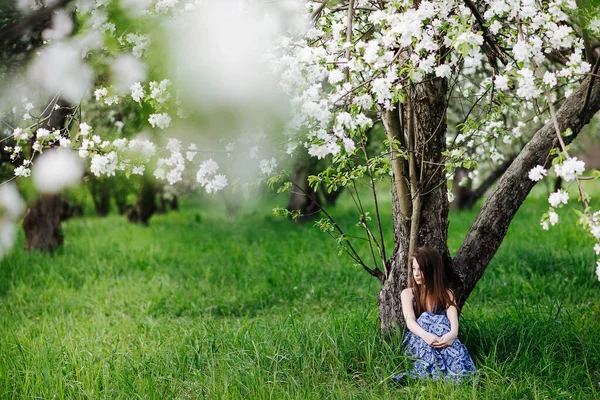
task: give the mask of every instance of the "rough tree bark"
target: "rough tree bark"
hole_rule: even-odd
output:
[[[156,210],[156,187],[151,177],[144,174],[138,194],[136,204],[127,211],[127,217],[130,222],[135,223],[139,223],[147,226],[149,220]]]
[[[63,244],[63,236],[61,222],[62,201],[60,195],[44,195],[36,200],[28,208],[24,216],[22,225],[25,233],[25,242],[24,249],[27,251],[39,251],[52,253],[55,249]]]
[[[59,195],[43,195],[30,205],[25,214],[22,225],[25,233],[25,250],[35,250],[45,252],[53,252],[56,247],[60,246],[63,242],[62,230],[61,223],[62,202]],[[69,104],[64,101],[59,99],[56,103],[62,107],[54,111],[54,103],[47,106],[49,114],[42,116],[43,123],[39,126],[48,129],[62,129],[65,124],[69,110]]]
[[[448,205],[445,172],[442,155],[446,147],[446,115],[448,86],[446,79],[434,78],[414,86],[407,96],[407,107],[398,107],[402,120],[397,119],[394,115],[386,115],[382,116],[388,137],[396,138],[402,143],[410,143],[408,135],[414,134],[414,151],[408,156],[414,159],[416,186],[409,198],[412,202],[411,212],[417,204],[415,200],[419,197],[420,207],[418,226],[418,245],[426,245],[437,249],[449,266],[450,255],[447,247]],[[409,267],[408,260],[412,222],[412,213],[408,215],[407,195],[404,181],[408,180],[406,164],[393,168],[394,178],[393,202],[395,250],[388,267],[388,275],[383,283],[379,296],[381,330],[387,333],[404,324],[401,310],[400,295],[401,291],[408,286]],[[414,124],[414,129],[409,129],[410,124]]]

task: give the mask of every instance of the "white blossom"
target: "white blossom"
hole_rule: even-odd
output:
[[[159,103],[163,103],[171,97],[171,95],[167,89],[170,85],[171,81],[167,79],[163,79],[160,83],[153,81],[149,83],[150,89],[150,97],[154,99]]]
[[[60,147],[65,148],[70,148],[71,144],[71,140],[65,137],[62,137],[62,135],[59,139],[59,143]]]
[[[557,79],[555,74],[549,71],[546,71],[544,75],[543,80],[544,84],[550,85],[548,86],[551,88],[553,88],[557,83]]]
[[[509,81],[507,76],[503,75],[496,75],[494,79],[494,83],[496,88],[501,91],[506,90],[509,88],[508,83]]]
[[[25,167],[25,166],[22,165],[14,169],[14,175],[18,177],[20,176],[23,177],[28,177],[32,174],[31,173],[30,169]]]
[[[210,159],[201,163],[198,171],[196,177],[197,182],[205,186],[208,182],[208,177],[215,174],[219,168],[218,164],[214,160]]]
[[[131,92],[131,96],[133,100],[139,103],[141,102],[145,95],[144,90],[140,82],[135,82],[130,88]]]
[[[276,159],[274,158],[269,159],[271,160],[264,159],[260,161],[259,167],[262,173],[266,175],[270,175],[274,170],[277,166]]]
[[[328,79],[329,82],[334,85],[340,82],[344,79],[344,75],[343,72],[338,69],[334,69],[330,71]]]
[[[452,75],[452,71],[450,66],[446,64],[439,65],[441,66],[436,67],[435,74],[438,77],[444,78],[448,78]]]
[[[36,132],[36,136],[38,139],[44,139],[49,137],[51,132],[47,129],[43,128],[39,128]]]
[[[345,151],[348,153],[350,153],[356,150],[356,146],[354,142],[351,138],[347,137],[344,137],[342,140],[344,147]]]
[[[144,51],[147,49],[149,42],[147,37],[143,35],[133,33],[129,33],[124,36],[123,40],[129,44],[133,45],[132,51],[133,57],[140,58],[144,55]]]
[[[107,176],[114,176],[117,168],[118,157],[116,152],[113,151],[105,155],[96,154],[92,157],[90,169],[92,173],[96,176],[106,175]]]
[[[99,101],[101,100],[108,95],[108,89],[104,87],[103,88],[99,88],[94,91],[94,95],[96,100]]]
[[[552,211],[548,213],[549,218],[549,222],[552,226],[556,225],[559,221],[559,217],[557,213],[553,211]]]
[[[209,193],[214,193],[221,190],[225,187],[226,187],[228,183],[225,175],[215,175],[214,178],[205,185],[205,190]]]
[[[518,82],[519,86],[517,91],[517,95],[527,100],[531,100],[537,98],[543,91],[537,87],[535,81],[533,71],[527,68],[523,68],[523,69],[519,71],[520,75]]]
[[[89,135],[91,128],[88,124],[84,122],[85,123],[80,123],[79,127],[80,131],[80,135],[85,136],[89,136]]]
[[[557,207],[562,204],[567,204],[569,200],[569,193],[560,189],[559,190],[549,195],[548,201],[552,207]]]
[[[21,128],[16,128],[13,132],[13,138],[16,140],[27,140],[29,136],[29,134]]]
[[[543,179],[543,177],[547,175],[547,171],[543,166],[539,165],[536,166],[529,171],[529,179],[536,182],[542,179]]]
[[[165,129],[169,127],[171,123],[171,117],[166,113],[163,113],[159,114],[152,114],[150,115],[148,120],[152,127],[157,127],[161,129]]]
[[[555,165],[554,167],[556,175],[563,178],[567,182],[574,180],[578,176],[579,176],[583,173],[585,169],[585,165],[584,161],[579,160],[575,157],[571,157],[560,164]]]

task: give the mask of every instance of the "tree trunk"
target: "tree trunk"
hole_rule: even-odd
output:
[[[44,195],[33,203],[28,209],[23,220],[23,228],[25,232],[25,250],[33,250],[52,253],[55,248],[63,244],[63,236],[61,223],[62,205],[61,197],[58,195]],[[47,113],[41,116],[48,118],[39,126],[48,129],[60,129],[64,128],[69,110],[69,104],[62,99],[58,99],[55,103],[48,104]],[[53,108],[57,104],[61,107],[57,111]]]
[[[446,79],[435,78],[426,80],[418,84],[408,93],[407,100],[414,111],[407,111],[409,107],[403,107],[401,123],[395,123],[388,118],[385,124],[388,136],[394,138],[414,134],[414,150],[408,157],[414,157],[413,167],[417,184],[417,192],[411,196],[414,209],[416,196],[420,198],[417,242],[415,246],[429,246],[439,250],[446,264],[450,266],[450,255],[447,247],[448,209],[447,191],[442,152],[446,149],[446,102],[448,88]],[[401,204],[396,184],[394,188],[392,195],[393,203],[395,248],[388,267],[388,274],[379,293],[380,325],[383,332],[390,333],[397,327],[403,326],[404,322],[401,309],[400,292],[408,286],[410,236],[412,221],[404,215],[406,206]],[[400,182],[398,178],[407,180],[405,169],[401,178],[396,176],[398,169],[394,169],[394,182]],[[414,124],[413,133],[409,133],[408,126]],[[397,128],[402,132],[389,132]]]
[[[97,216],[101,217],[105,217],[108,215],[110,208],[110,184],[107,178],[101,177],[97,177],[90,174],[89,177],[88,184],[92,198],[95,208]]]
[[[173,195],[169,202],[169,205],[172,211],[178,211],[179,209],[178,197],[177,195]]]
[[[314,173],[315,162],[313,158],[306,155],[298,157],[294,164],[292,174],[292,189],[290,194],[290,198],[286,207],[287,211],[295,211],[300,213],[299,222],[304,222],[315,218],[319,213],[321,209],[319,202],[318,195],[308,183],[308,177]]]
[[[457,295],[458,305],[462,307],[502,242],[513,217],[535,184],[528,177],[528,172],[537,165],[544,165],[549,168],[554,157],[549,153],[555,146],[556,134],[551,120],[546,125],[537,131],[504,174],[484,204],[457,254],[454,259],[453,268],[459,279],[460,285]],[[567,144],[572,141],[600,108],[600,80],[587,77],[583,82],[562,105],[556,115],[561,132],[571,129],[573,134],[563,138]],[[589,84],[592,84],[588,103],[584,101]],[[583,104],[587,105],[582,109]]]
[[[144,175],[137,197],[136,205],[128,210],[127,215],[129,221],[135,223],[139,223],[147,225],[149,220],[156,210],[156,188],[150,177]]]
[[[322,196],[325,200],[326,204],[329,206],[334,206],[341,193],[343,192],[343,187],[342,189],[341,187],[336,190],[329,192],[326,190],[321,191]]]
[[[63,235],[60,216],[61,216],[62,204],[60,195],[44,195],[33,203],[27,210],[24,216],[22,224],[25,234],[25,243],[24,248],[27,252],[32,250],[51,253],[59,246],[63,245]]]
[[[117,205],[117,210],[120,215],[124,215],[127,211],[128,208],[127,203],[127,193],[122,191],[117,191],[113,192],[113,197],[115,201],[116,207]]]

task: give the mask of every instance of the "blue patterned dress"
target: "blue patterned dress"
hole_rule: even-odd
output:
[[[407,356],[415,360],[413,368],[407,373],[392,376],[392,381],[399,382],[408,377],[413,378],[421,378],[437,380],[460,381],[467,377],[475,375],[476,370],[474,364],[465,346],[456,338],[452,345],[445,348],[437,349],[430,346],[422,339],[406,328],[406,335],[402,344],[405,348]],[[451,328],[445,309],[441,309],[434,312],[424,312],[418,317],[417,322],[424,330],[440,337],[449,332]],[[413,306],[415,302],[413,297]]]

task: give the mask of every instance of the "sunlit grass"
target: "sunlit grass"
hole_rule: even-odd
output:
[[[561,211],[563,222],[546,233],[539,228],[539,217],[547,205],[543,195],[528,200],[511,225],[508,236],[463,310],[459,337],[465,342],[483,376],[477,386],[420,382],[399,388],[392,385],[388,377],[410,367],[399,346],[401,338],[383,339],[378,332],[377,282],[345,257],[338,257],[333,241],[310,224],[296,225],[270,216],[270,207],[286,199],[269,200],[257,209],[229,218],[223,211],[189,201],[180,212],[153,217],[149,228],[129,224],[121,217],[72,219],[64,224],[66,243],[54,257],[16,250],[0,263],[0,396],[7,398],[269,398],[279,399],[484,398],[599,398],[600,356],[600,284],[595,280],[592,244],[574,225],[575,216]],[[452,213],[448,243],[455,253],[476,212]],[[343,198],[338,208],[331,211],[344,227],[352,229],[351,199]],[[391,239],[391,216],[387,210],[384,217],[386,241]]]

